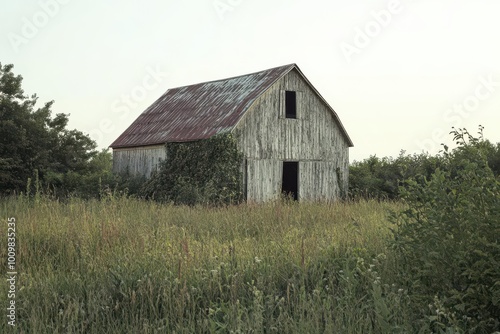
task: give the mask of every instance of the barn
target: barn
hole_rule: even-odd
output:
[[[242,169],[244,194],[249,201],[261,202],[276,198],[283,192],[290,193],[296,200],[334,200],[344,195],[348,187],[349,148],[354,146],[337,114],[304,75],[295,63],[245,75],[170,89],[151,105],[109,146],[113,149],[113,170],[117,173],[126,172],[150,176],[161,160],[168,159],[165,144],[169,142],[187,142],[203,140],[220,133],[229,132],[235,134],[239,149],[243,154]]]

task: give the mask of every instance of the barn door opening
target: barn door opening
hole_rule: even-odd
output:
[[[299,162],[285,161],[283,163],[282,186],[282,192],[287,196],[289,196],[295,200],[298,200],[298,172],[299,168],[298,163]]]

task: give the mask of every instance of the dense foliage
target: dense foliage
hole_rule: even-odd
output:
[[[146,197],[165,202],[173,202],[177,204],[227,204],[240,202],[243,198],[242,187],[241,166],[243,158],[237,147],[236,139],[229,133],[214,136],[206,140],[186,143],[166,143],[167,159],[160,164],[159,171],[152,175],[142,188],[142,192]]]
[[[21,88],[22,77],[12,72],[13,65],[0,65],[0,195],[10,194],[14,192],[25,191],[28,185],[42,186],[60,194],[77,193],[86,195],[91,193],[95,194],[95,189],[88,189],[90,182],[96,189],[100,177],[109,177],[111,155],[107,152],[96,152],[96,143],[89,137],[80,131],[67,129],[68,115],[64,114],[58,114],[53,118],[51,108],[53,101],[46,103],[42,108],[36,108],[37,99],[36,95],[27,96]]]
[[[405,180],[412,178],[421,185],[424,179],[429,179],[436,170],[449,162],[444,154],[433,156],[426,153],[407,155],[403,150],[397,158],[388,157],[380,158],[376,156],[372,156],[362,161],[356,161],[351,164],[349,173],[349,194],[351,198],[399,199],[401,196],[400,190],[405,187]],[[496,176],[500,175],[500,142],[495,145],[487,140],[482,140],[480,143],[481,149],[492,171]]]
[[[446,147],[441,160],[441,165],[429,179],[425,178],[422,183],[414,179],[407,180],[406,187],[402,189],[402,197],[409,208],[394,216],[393,221],[398,225],[394,231],[394,240],[393,245],[400,259],[399,278],[407,285],[412,296],[413,310],[416,318],[423,320],[429,331],[442,332],[453,332],[488,333],[500,330],[500,180],[489,166],[488,153],[491,146],[480,137],[476,139],[465,130],[452,131],[459,147],[450,152]]]

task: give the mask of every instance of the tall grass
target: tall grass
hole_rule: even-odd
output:
[[[361,201],[354,203],[323,204],[274,202],[262,205],[242,205],[223,208],[181,207],[146,202],[123,197],[89,201],[71,199],[63,203],[41,197],[35,201],[20,197],[0,201],[1,219],[12,216],[17,218],[18,258],[17,331],[29,333],[123,333],[127,332],[158,333],[391,333],[411,331],[407,311],[408,297],[405,291],[391,283],[396,265],[385,243],[390,234],[386,211],[402,209],[398,202]],[[0,257],[6,259],[5,237],[1,237]],[[7,323],[4,319],[0,324],[0,333],[8,332]],[[1,300],[6,301],[6,283],[3,279]]]

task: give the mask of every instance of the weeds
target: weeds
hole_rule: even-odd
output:
[[[319,204],[275,202],[263,205],[243,205],[221,208],[179,207],[121,197],[86,201],[74,198],[62,203],[41,196],[35,204],[29,197],[5,199],[1,204],[2,216],[17,216],[19,233],[18,329],[36,333],[105,332],[240,333],[324,332],[365,333],[402,332],[408,328],[409,316],[405,313],[406,295],[390,284],[394,260],[383,255],[387,250],[385,241],[391,233],[385,216],[387,208],[401,209],[401,204],[364,201],[355,203]],[[0,331],[7,332],[3,321]]]

